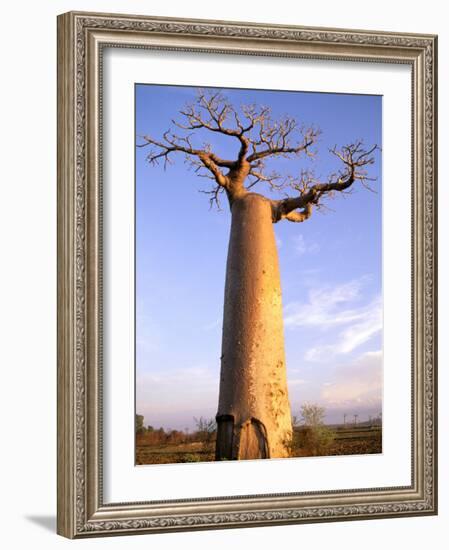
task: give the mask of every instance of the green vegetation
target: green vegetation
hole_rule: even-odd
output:
[[[326,455],[334,439],[334,432],[324,425],[325,408],[315,404],[306,403],[301,406],[300,413],[300,420],[293,416],[293,424],[294,432],[292,454],[295,456],[321,456]],[[296,450],[302,451],[304,454],[295,454]]]
[[[144,417],[145,416],[136,414],[135,429],[137,434],[143,433],[145,430],[144,425],[143,427]]]

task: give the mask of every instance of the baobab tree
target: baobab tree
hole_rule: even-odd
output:
[[[267,164],[271,159],[313,157],[320,132],[317,128],[301,126],[293,117],[287,116],[273,121],[270,108],[253,104],[235,108],[219,90],[199,90],[194,101],[186,105],[172,122],[174,129],[169,128],[159,140],[149,135],[140,136],[138,147],[148,148],[147,160],[153,165],[162,162],[165,169],[180,152],[199,176],[210,178],[214,186],[205,192],[209,194],[211,203],[220,207],[220,198],[226,196],[231,213],[231,227],[226,270],[220,383],[217,424],[216,460],[288,457],[292,434],[292,424],[286,376],[280,274],[273,225],[283,220],[301,224],[310,218],[314,209],[323,208],[323,200],[336,194],[349,192],[356,181],[367,187],[370,179],[366,168],[373,163],[376,145],[366,149],[361,140],[330,151],[341,163],[340,170],[322,181],[317,179],[311,171],[296,169],[297,176],[286,176],[268,169]],[[208,143],[198,144],[207,133],[225,136],[236,143],[236,158],[221,158]],[[272,191],[285,192],[282,198],[272,198]],[[255,191],[263,185],[270,191],[264,194]]]

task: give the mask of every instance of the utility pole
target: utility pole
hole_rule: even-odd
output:
[[[346,419],[347,415],[345,412],[343,416],[344,416],[344,426],[346,426]]]
[[[354,424],[356,427],[357,423],[358,414],[354,414]]]

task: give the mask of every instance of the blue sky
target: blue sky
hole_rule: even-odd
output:
[[[214,417],[216,413],[221,349],[221,328],[227,246],[230,227],[230,211],[224,199],[221,212],[209,208],[208,197],[198,191],[210,188],[210,180],[198,177],[185,162],[181,153],[164,172],[163,165],[152,167],[146,160],[147,148],[137,148],[136,153],[136,411],[145,416],[145,423],[158,427],[181,429],[194,427],[193,417]],[[293,414],[297,414],[302,403],[313,402],[326,406],[328,422],[341,422],[344,414],[359,414],[359,421],[382,411],[382,201],[381,154],[376,152],[376,162],[369,174],[379,179],[372,184],[375,194],[357,184],[353,193],[327,201],[328,211],[314,213],[306,223],[296,224],[285,221],[275,224],[281,272],[289,394]],[[324,178],[339,167],[339,161],[328,152],[331,146],[348,144],[361,137],[367,146],[381,144],[382,98],[378,96],[224,89],[223,93],[236,107],[249,103],[270,106],[273,118],[288,114],[307,126],[314,125],[322,129],[315,160],[298,158],[276,160],[270,167],[284,174],[298,175],[302,168],[313,168],[317,176]],[[195,98],[195,87],[136,85],[136,134],[160,138],[180,109]],[[237,150],[236,139],[201,131],[196,137],[198,146],[207,140],[215,152],[226,158],[232,158]],[[255,190],[264,193],[269,191],[262,185]]]

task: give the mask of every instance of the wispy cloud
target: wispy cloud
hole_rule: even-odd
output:
[[[349,409],[359,406],[368,407],[381,407],[382,391],[382,351],[377,351],[364,353],[351,363],[336,368],[334,381],[324,384],[321,393],[321,401],[331,407],[349,407]]]
[[[337,347],[337,351],[341,353],[348,353],[369,340],[376,334],[381,331],[383,326],[382,313],[382,305],[380,296],[378,296],[365,308],[363,308],[357,321],[353,324],[347,327],[341,334],[342,339]]]
[[[210,322],[203,325],[202,328],[205,331],[211,331],[217,329],[221,326],[222,320],[221,318],[216,318],[215,320]]]
[[[306,242],[302,234],[293,237],[293,247],[296,254],[301,256],[306,253],[317,253],[320,249],[319,245],[315,242]]]
[[[289,379],[288,383],[289,387],[297,386],[306,384],[307,382],[307,380],[300,378]]]
[[[304,303],[295,302],[287,305],[285,308],[285,317],[284,321],[286,326],[296,327],[307,326],[317,326],[323,328],[332,325],[337,325],[347,323],[356,320],[360,317],[361,313],[358,309],[354,309],[346,306],[358,298],[359,298],[363,280],[359,279],[344,284],[332,286],[327,285],[320,288],[313,288],[309,291],[308,302]]]
[[[344,413],[350,415],[359,413],[359,420],[367,420],[369,415],[376,416],[382,409],[382,390],[383,386],[382,361],[382,354],[380,350],[362,353],[353,358],[342,358],[342,362],[334,359],[332,366],[325,367],[326,373],[324,378],[320,377],[321,369],[314,369],[315,373],[308,370],[308,375],[303,384],[290,383],[301,379],[296,376],[292,380],[288,379],[289,389],[289,397],[294,414],[299,414],[301,405],[307,402],[316,403],[326,408],[326,422],[342,422]]]
[[[145,416],[145,422],[154,425],[181,429],[185,426],[193,427],[193,417],[202,415],[215,416],[218,399],[219,371],[219,360],[214,368],[203,365],[195,365],[167,371],[162,368],[156,369],[150,373],[137,373],[136,384],[136,411]]]
[[[164,369],[157,370],[155,369],[150,373],[146,373],[139,376],[136,382],[139,388],[144,387],[151,387],[152,384],[159,384],[170,387],[174,384],[178,384],[180,388],[185,389],[185,384],[188,383],[196,387],[207,385],[214,385],[218,384],[216,377],[216,368],[209,368],[205,366],[193,366],[173,369],[168,372]],[[154,392],[154,385],[152,389]]]
[[[358,311],[357,315],[354,315],[348,326],[338,333],[336,341],[330,344],[326,343],[325,344],[309,348],[305,355],[305,359],[311,361],[322,361],[334,355],[350,353],[360,346],[368,341],[382,330],[382,307],[380,297],[376,297],[372,302]]]
[[[379,294],[367,304],[358,305],[361,299],[361,289],[367,278],[363,278],[332,287],[313,288],[309,293],[308,302],[304,303],[293,303],[286,306],[285,311],[285,327],[317,327],[324,331],[328,331],[331,327],[341,327],[334,342],[329,344],[327,335],[326,341],[322,344],[309,348],[305,355],[305,359],[311,361],[321,361],[336,354],[344,354],[349,353],[368,341],[382,330],[382,302]]]

